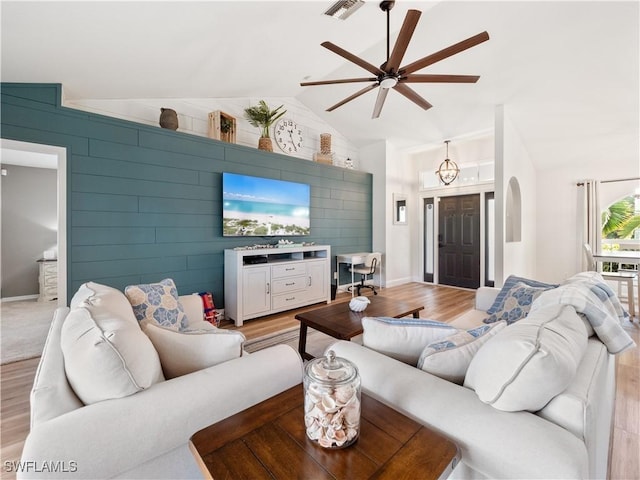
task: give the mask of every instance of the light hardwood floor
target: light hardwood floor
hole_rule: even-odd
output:
[[[610,479],[640,479],[640,347],[619,356],[617,360],[617,384],[616,407],[610,457]],[[3,365],[0,369],[0,389],[1,403],[0,412],[2,479],[13,479],[16,475],[6,471],[5,462],[18,460],[29,428],[29,393],[39,358]],[[420,317],[446,321],[473,307],[474,291],[413,283],[382,290],[380,295],[398,299],[421,299],[425,306]],[[287,328],[300,326],[294,318],[299,309],[246,322],[240,329],[249,340]],[[626,321],[624,327],[640,346],[640,324]],[[344,302],[350,301],[350,295],[340,293],[335,301]],[[224,328],[236,329],[229,321],[220,325]]]

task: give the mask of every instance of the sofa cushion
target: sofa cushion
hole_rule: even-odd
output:
[[[87,304],[91,305],[94,309],[99,309],[102,311],[109,312],[123,321],[128,321],[133,325],[137,325],[136,319],[129,302],[123,293],[115,288],[93,282],[87,282],[81,285],[70,301],[70,309],[72,310],[76,308]]]
[[[188,320],[179,299],[177,289],[172,279],[164,279],[158,283],[148,284],[132,285],[125,287],[125,294],[131,305],[136,318],[141,322],[152,322],[164,327],[179,331],[188,328]]]
[[[417,364],[418,368],[449,381],[462,385],[469,365],[475,354],[486,341],[507,326],[506,322],[500,321],[488,325],[484,325],[468,330],[460,331],[444,339],[429,344],[422,352]]]
[[[90,404],[104,400],[125,397],[147,388],[164,379],[157,353],[150,341],[141,330],[134,318],[121,317],[117,312],[118,308],[110,309],[110,305],[99,294],[88,298],[70,311],[62,326],[61,335],[61,346],[63,354],[65,371],[69,383],[80,400],[85,404]],[[107,296],[112,298],[113,292],[109,291]]]
[[[483,321],[488,324],[503,320],[510,324],[522,319],[527,316],[534,300],[548,288],[544,287],[536,287],[530,286],[522,282],[517,282],[507,291],[504,297],[501,308]]]
[[[500,410],[509,411],[538,411],[571,383],[586,349],[588,334],[583,322],[571,306],[555,305],[533,312],[526,318],[502,330],[487,342],[476,354],[471,362],[463,385],[474,390],[481,400]]]
[[[526,278],[513,275],[510,275],[505,281],[492,306],[487,311],[488,314],[493,314],[500,310],[502,310],[505,299],[509,291],[517,283],[523,283],[532,287],[549,289],[556,288],[559,284],[549,284]]]
[[[169,379],[203,369],[242,356],[243,346],[245,338],[241,332],[221,329],[217,328],[205,321],[199,321],[193,328],[180,332],[148,322],[142,325],[143,331],[150,339],[159,355],[165,377]]]
[[[446,323],[432,320],[404,318],[400,319],[387,317],[364,317],[362,321],[363,333],[362,341],[364,346],[401,361],[415,366],[423,349],[430,343],[452,335],[459,330]]]

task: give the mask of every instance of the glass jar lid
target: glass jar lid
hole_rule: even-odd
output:
[[[305,374],[313,381],[321,383],[334,385],[352,382],[358,375],[357,367],[353,363],[346,359],[341,357],[336,357],[334,350],[329,350],[326,357],[320,357],[313,360],[309,361],[305,367]]]

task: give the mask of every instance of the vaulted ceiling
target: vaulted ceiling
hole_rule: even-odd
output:
[[[442,140],[493,128],[495,106],[502,104],[538,169],[620,158],[638,162],[640,67],[639,38],[640,13],[638,1],[420,2],[398,1],[391,13],[392,45],[409,7],[423,12],[403,63],[411,62],[485,30],[491,40],[417,72],[481,75],[477,84],[414,84],[414,89],[434,106],[426,112],[396,92],[390,92],[380,118],[370,119],[377,94],[370,92],[328,114],[325,109],[362,88],[362,84],[300,87],[301,81],[366,76],[365,71],[319,45],[328,40],[378,66],[386,59],[386,18],[376,1],[369,1],[344,22],[322,14],[334,1],[89,2],[2,2],[2,82],[61,82],[68,99],[158,98],[295,97],[358,146],[384,138],[403,148],[441,144]]]

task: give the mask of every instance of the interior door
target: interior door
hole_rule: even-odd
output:
[[[480,284],[480,194],[474,194],[441,198],[439,204],[438,266],[439,284],[470,288],[478,288]]]

